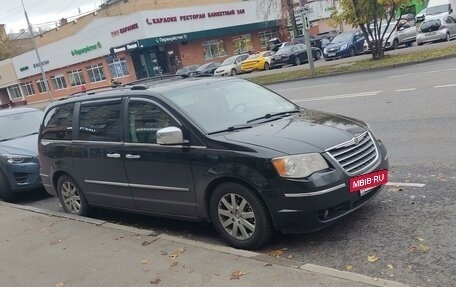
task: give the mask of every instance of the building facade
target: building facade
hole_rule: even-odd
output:
[[[74,34],[39,47],[41,63],[38,63],[34,50],[12,58],[15,74],[17,75],[20,97],[12,96],[8,100],[17,101],[25,99],[28,103],[46,101],[51,97],[55,99],[85,90],[109,86],[112,79],[126,84],[144,78],[152,77],[165,73],[174,74],[179,67],[195,64],[202,64],[214,61],[220,62],[230,56],[241,53],[264,50],[269,39],[277,36],[279,15],[271,15],[266,19],[257,12],[256,1],[238,1],[227,3],[166,9],[143,10],[122,16],[94,17],[92,21]],[[40,65],[45,71],[49,90],[47,90],[40,71]],[[2,102],[8,99],[2,98]]]

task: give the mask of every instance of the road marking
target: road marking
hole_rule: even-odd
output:
[[[281,89],[275,90],[278,92],[287,91],[298,90],[312,88],[324,87],[328,86],[339,85],[342,83],[328,83],[330,84],[325,84],[309,86],[304,86],[295,88]]]
[[[407,88],[405,89],[399,89],[395,91],[398,92],[403,92],[410,91],[414,91],[417,89],[415,88]]]
[[[400,182],[389,182],[385,185],[391,186],[395,186],[412,187],[424,187],[425,185],[426,184],[416,183]]]
[[[390,76],[387,78],[395,78],[411,76],[424,74],[435,73],[450,71],[456,71],[456,68],[450,68],[452,69],[447,69],[437,70],[422,72],[413,73],[405,74]]]
[[[342,99],[349,98],[360,97],[373,96],[378,94],[382,92],[383,91],[372,91],[370,92],[357,93],[349,94],[345,94],[329,96],[319,97],[310,98],[302,99],[295,99],[291,101],[298,102],[319,101],[325,100]]]
[[[440,85],[433,87],[436,88],[441,88],[452,87],[456,86],[456,84],[449,84],[445,85]]]

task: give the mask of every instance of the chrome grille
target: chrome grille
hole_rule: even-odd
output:
[[[372,165],[376,160],[378,156],[378,152],[375,144],[372,138],[368,132],[362,134],[347,142],[327,150],[327,153],[338,162],[345,171],[349,174],[355,174],[359,173],[363,171]]]

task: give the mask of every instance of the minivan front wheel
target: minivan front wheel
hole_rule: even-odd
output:
[[[58,183],[58,191],[57,191],[60,202],[65,212],[72,214],[83,216],[88,215],[90,209],[86,199],[78,185],[74,181],[73,179],[66,175],[64,175],[59,178]]]
[[[238,183],[224,183],[216,188],[211,197],[210,202],[210,211],[211,219],[217,232],[234,247],[245,249],[257,249],[269,241],[273,234],[273,227],[270,215],[264,203],[258,195],[248,188]]]

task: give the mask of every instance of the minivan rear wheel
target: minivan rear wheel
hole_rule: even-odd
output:
[[[245,249],[256,249],[267,243],[271,238],[274,232],[270,215],[265,204],[255,192],[240,184],[236,183],[225,183],[218,186],[213,193],[210,200],[210,214],[213,224],[219,235],[235,247]]]
[[[89,214],[90,209],[86,199],[84,195],[79,187],[73,179],[66,175],[64,175],[59,178],[57,186],[58,190],[57,191],[60,202],[65,212],[76,215],[85,216]]]

